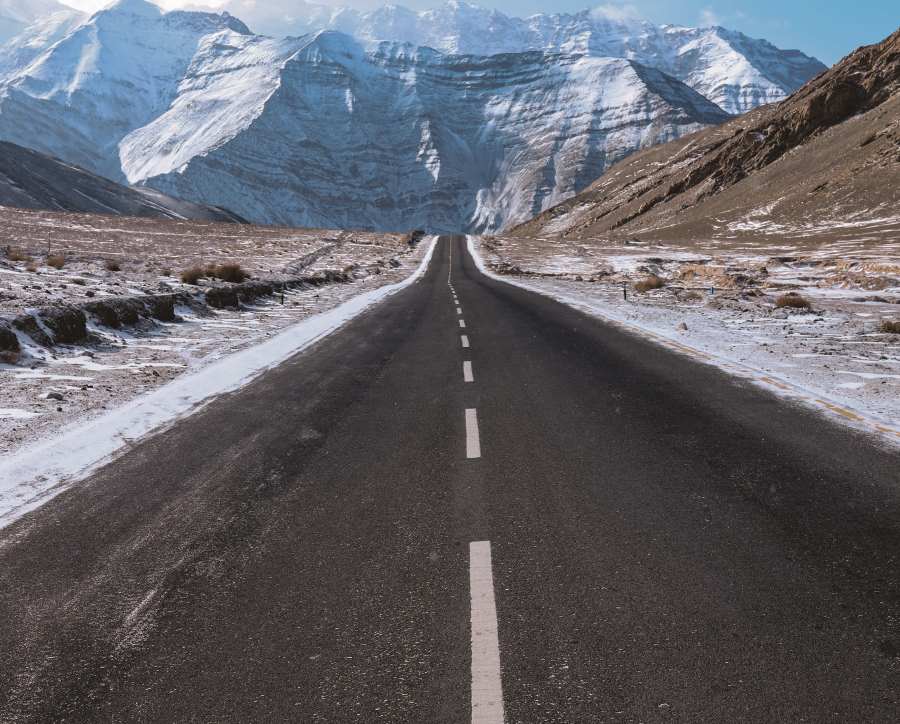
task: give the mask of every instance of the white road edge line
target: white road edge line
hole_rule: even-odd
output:
[[[465,320],[464,319],[460,319],[459,322],[459,327],[461,328],[465,328],[466,326]]]
[[[470,346],[469,340],[467,335],[461,335],[461,343],[463,348],[469,348]]]
[[[498,628],[492,568],[491,545],[489,541],[475,541],[470,544],[471,659],[471,724],[503,724],[504,716]]]
[[[474,382],[473,370],[471,361],[463,361],[463,373],[465,382]]]
[[[466,453],[468,459],[476,459],[481,457],[480,440],[477,417],[477,410],[473,408],[469,408],[465,410],[466,433]]]

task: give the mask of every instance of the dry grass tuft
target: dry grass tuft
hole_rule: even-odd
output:
[[[187,284],[196,285],[201,279],[205,278],[206,274],[204,270],[199,266],[195,266],[184,270],[181,272],[180,277],[182,282]]]
[[[637,292],[644,293],[653,290],[663,288],[666,283],[664,279],[656,275],[651,275],[646,278],[635,283],[634,287]]]
[[[64,267],[66,261],[64,256],[60,255],[52,255],[48,256],[46,262],[47,266],[57,269],[60,269]]]
[[[896,334],[900,334],[900,320],[883,320],[881,323],[879,328],[881,332],[885,333]]]
[[[215,266],[213,276],[223,281],[234,283],[240,283],[246,280],[249,276],[238,263],[226,263]]]
[[[806,298],[799,294],[794,292],[790,292],[777,297],[775,303],[777,308],[784,308],[807,309],[811,308],[811,304]]]
[[[117,272],[121,271],[121,265],[119,261],[113,260],[107,260],[105,264],[106,269],[111,272]]]
[[[27,272],[34,273],[38,272],[38,268],[36,264],[32,261],[29,261],[25,268]]]
[[[7,253],[7,257],[10,261],[17,262],[31,262],[31,257],[26,253],[22,250],[17,248],[8,248]]]

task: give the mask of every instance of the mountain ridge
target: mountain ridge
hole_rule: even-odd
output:
[[[612,16],[598,8],[574,13],[539,13],[524,19],[456,0],[451,0],[435,8],[418,12],[399,5],[386,5],[369,11],[300,2],[298,11],[287,17],[281,12],[241,0],[233,0],[222,7],[242,18],[257,32],[273,35],[302,35],[322,29],[334,29],[358,38],[365,47],[372,49],[385,40],[435,48],[447,54],[486,55],[515,52],[540,51],[579,53],[601,57],[624,57],[658,69],[686,83],[730,113],[742,113],[764,103],[779,101],[826,68],[824,64],[796,50],[781,50],[769,43],[720,27],[693,28],[671,25],[657,25],[636,17]]]
[[[157,218],[229,222],[244,222],[241,218],[224,209],[210,207],[187,202],[150,189],[125,187],[49,156],[0,140],[0,206],[25,209],[104,214]]]
[[[517,236],[605,237],[733,238],[737,235],[807,233],[826,233],[850,226],[900,226],[900,191],[896,183],[900,160],[900,29],[880,43],[860,48],[778,105],[764,107],[722,125],[637,154],[610,169],[583,192],[510,231]]]

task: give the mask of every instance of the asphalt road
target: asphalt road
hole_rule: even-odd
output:
[[[425,277],[309,350],[153,438],[0,533],[0,721],[127,722],[589,722],[897,722],[900,694],[900,456],[818,415],[535,294],[487,278],[477,271],[460,238],[444,238]]]

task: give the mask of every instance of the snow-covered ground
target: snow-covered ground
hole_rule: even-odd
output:
[[[900,335],[880,332],[881,320],[900,320],[900,264],[894,247],[884,247],[867,257],[848,258],[842,249],[821,249],[811,255],[791,256],[774,249],[716,251],[714,256],[695,250],[660,247],[603,249],[585,242],[470,237],[470,247],[486,271],[506,281],[537,291],[761,385],[774,392],[812,406],[847,423],[900,444]],[[810,301],[812,310],[777,308],[776,296],[787,291],[797,291]],[[668,283],[662,288],[638,294],[632,285],[651,274],[658,275]]]
[[[202,279],[199,285],[182,284],[178,274],[187,267],[234,260],[256,279],[285,279],[333,271],[348,272],[352,282],[289,290],[283,297],[261,297],[240,309],[213,309],[202,305],[178,307],[180,322],[143,321],[137,326],[112,329],[89,317],[90,339],[81,344],[41,347],[24,334],[18,334],[22,352],[15,365],[0,361],[0,454],[5,455],[47,436],[76,420],[82,422],[112,409],[139,395],[242,349],[255,345],[305,318],[331,309],[350,298],[406,278],[420,261],[425,245],[410,250],[405,235],[284,229],[235,225],[0,210],[0,246],[11,250],[17,261],[0,251],[0,319],[50,307],[149,294],[188,292],[197,295],[217,283]],[[62,268],[47,266],[47,245],[64,260]],[[113,261],[119,271],[106,268]]]
[[[429,238],[404,257],[402,264],[388,272],[346,284],[331,284],[314,291],[288,292],[284,305],[276,299],[239,311],[216,313],[203,319],[187,314],[183,322],[161,325],[150,333],[139,335],[96,331],[108,337],[110,348],[101,355],[90,350],[73,346],[59,350],[34,369],[5,365],[0,369],[4,383],[0,388],[0,423],[6,423],[3,460],[0,464],[0,527],[38,506],[142,436],[161,428],[220,394],[236,388],[332,332],[375,303],[415,282],[426,269],[436,244]]]

